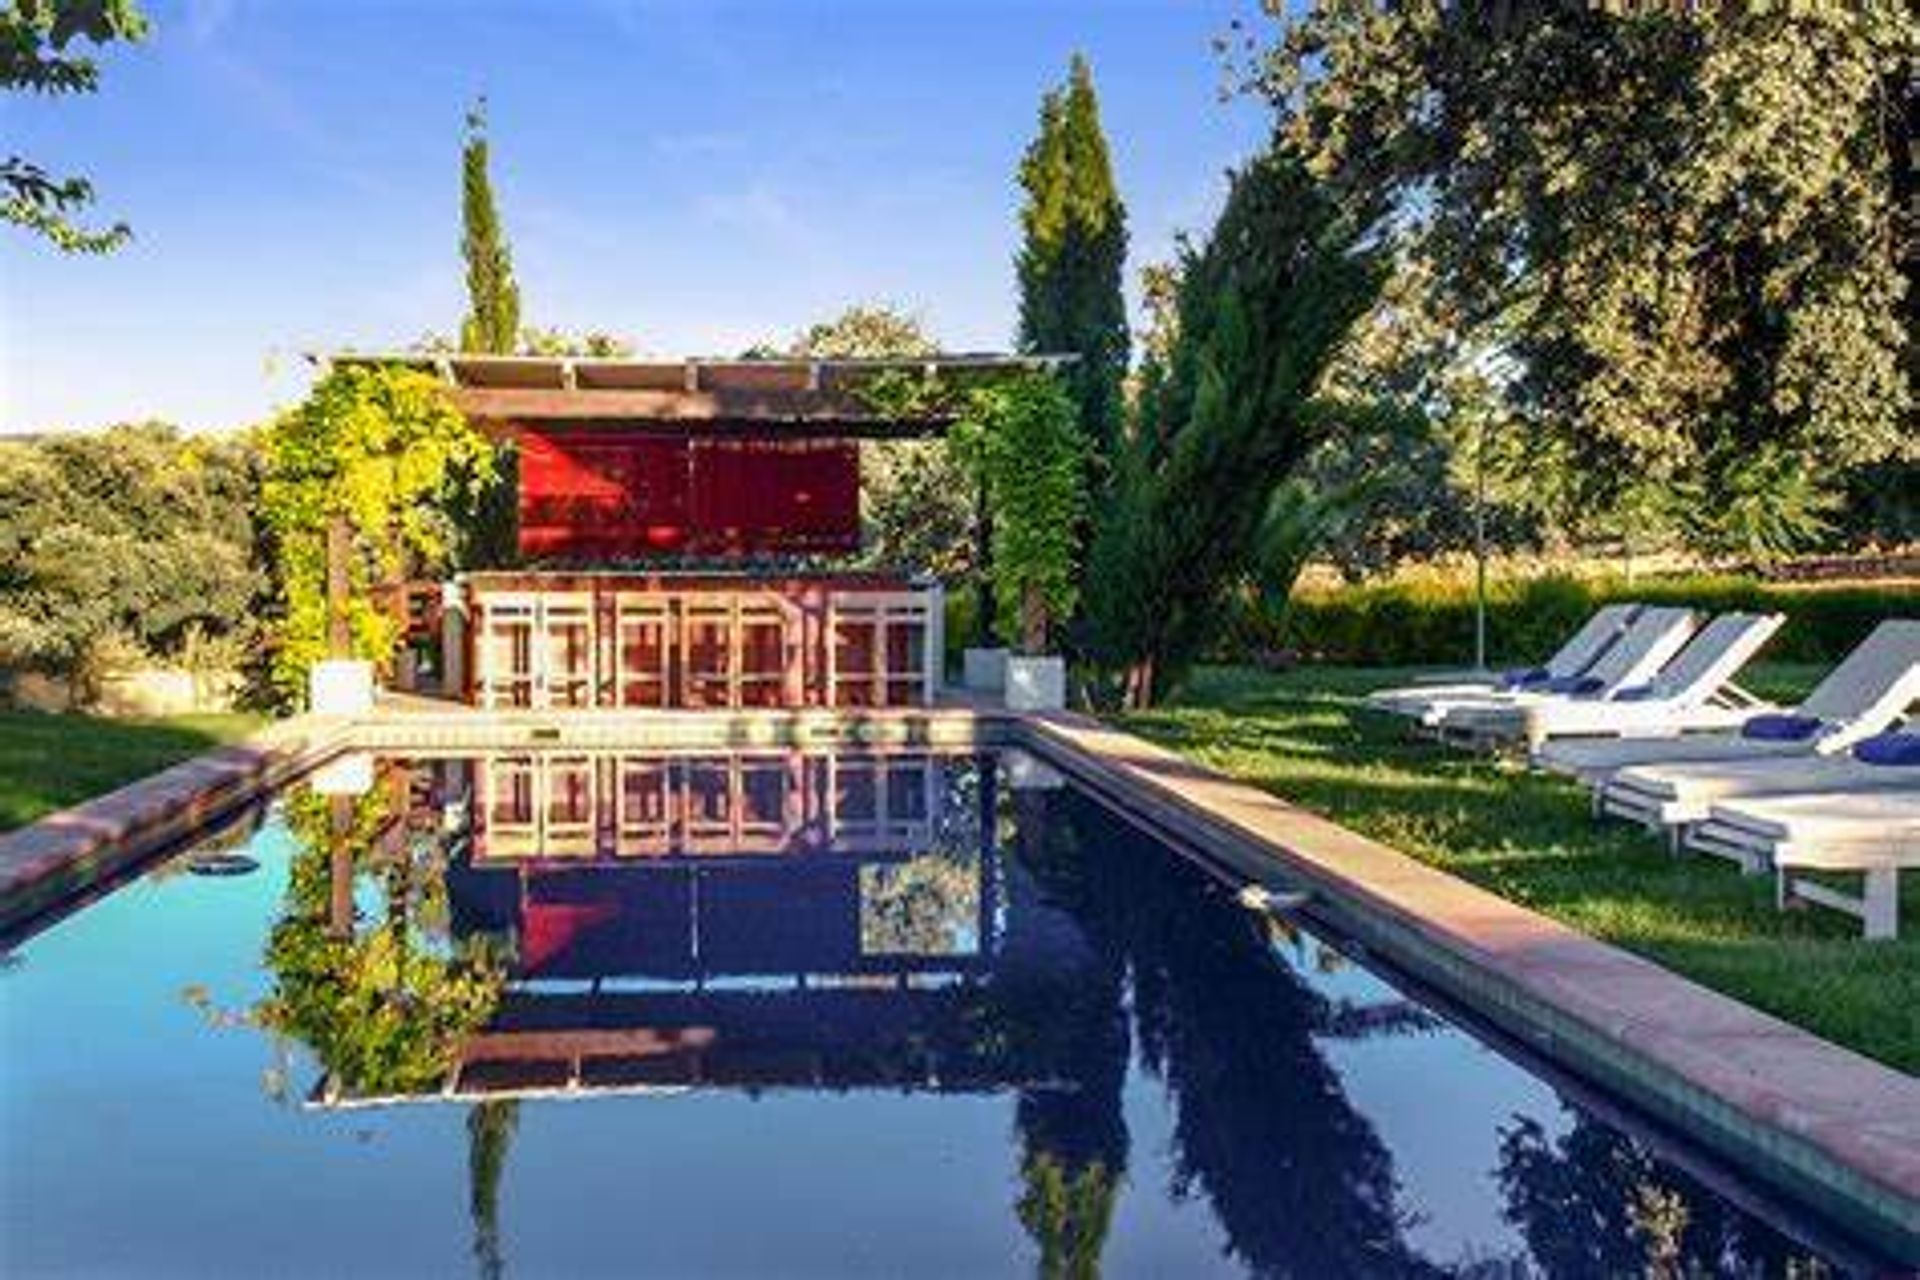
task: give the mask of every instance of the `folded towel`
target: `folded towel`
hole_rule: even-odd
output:
[[[1862,740],[1853,749],[1853,756],[1862,763],[1885,766],[1920,766],[1920,733],[1885,732]]]
[[[1605,687],[1603,680],[1592,676],[1571,676],[1551,679],[1536,687],[1552,693],[1575,695],[1582,695],[1598,692]]]
[[[1543,667],[1509,669],[1501,674],[1500,681],[1501,687],[1512,690],[1546,683],[1552,679],[1551,673]]]
[[[1748,739],[1766,741],[1800,741],[1810,738],[1820,729],[1822,722],[1819,718],[1785,713],[1769,713],[1752,716],[1741,726],[1741,736]]]

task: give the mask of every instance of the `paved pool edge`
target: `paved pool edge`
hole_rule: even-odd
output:
[[[1392,964],[1468,1005],[1501,1029],[1608,1088],[1894,1256],[1920,1262],[1920,1080],[1838,1046],[1477,887],[1145,740],[1089,718],[1069,714],[1026,718],[1015,737],[1112,806],[1183,845],[1201,848],[1241,875],[1312,892],[1312,913]]]
[[[92,890],[115,879],[152,854],[219,820],[344,749],[354,728],[350,721],[305,715],[276,723],[239,742],[198,755],[83,803],[52,813],[0,837],[0,936],[8,936],[82,902]]]
[[[1500,1029],[1624,1098],[1894,1256],[1920,1261],[1920,1081],[1845,1050],[1153,744],[1092,719],[1071,715],[1024,717],[961,708],[844,718],[800,713],[696,716],[403,716],[348,723],[301,717],[0,837],[0,934],[55,913],[160,850],[334,755],[350,750],[455,751],[486,745],[585,749],[662,746],[855,745],[946,747],[1007,743],[1029,747],[1123,813],[1251,878],[1313,890],[1315,915],[1405,972],[1464,1003]]]

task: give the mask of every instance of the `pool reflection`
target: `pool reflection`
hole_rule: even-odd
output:
[[[1435,1260],[1417,1242],[1423,1222],[1397,1177],[1394,1156],[1334,1062],[1333,1046],[1424,1037],[1459,1038],[1462,1070],[1480,1070],[1460,1033],[1382,983],[1352,991],[1289,959],[1275,922],[1250,913],[1167,850],[1030,764],[1007,771],[988,758],[763,752],[729,756],[517,755],[487,759],[378,763],[357,795],[299,794],[287,806],[301,848],[267,955],[275,983],[261,1020],[307,1044],[321,1065],[308,1105],[331,1109],[427,1100],[466,1106],[473,1259],[483,1276],[506,1269],[500,1198],[525,1100],[668,1091],[880,1091],[1010,1096],[1019,1184],[1011,1206],[1043,1276],[1092,1276],[1100,1270],[1123,1190],[1207,1204],[1228,1259],[1255,1275],[1437,1275],[1534,1265],[1554,1274],[1783,1269],[1805,1252],[1612,1129],[1580,1117],[1551,1128],[1529,1115],[1506,1120],[1488,1187],[1513,1235],[1507,1254]],[[1128,1081],[1145,1078],[1163,1098],[1171,1144],[1139,1170],[1127,1116]]]

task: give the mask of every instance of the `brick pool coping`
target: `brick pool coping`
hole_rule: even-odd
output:
[[[820,713],[497,713],[382,709],[358,722],[301,717],[0,837],[0,934],[51,915],[159,850],[342,751],[378,749],[440,752],[482,747],[567,748],[864,744],[961,747],[1002,739],[1027,746],[1124,813],[1250,879],[1311,892],[1309,912],[1398,968],[1445,993],[1530,1047],[1604,1086],[1899,1257],[1920,1259],[1920,1081],[1737,1002],[1123,731],[1073,714],[1023,717],[953,705],[921,711],[877,712],[846,718]]]
[[[86,802],[51,814],[0,837],[0,937],[66,908],[160,850],[215,822],[343,749],[354,729],[350,721],[306,715],[272,725],[242,741],[189,759]]]
[[[1307,911],[1411,975],[1454,997],[1518,1040],[1622,1095],[1653,1115],[1900,1258],[1920,1261],[1920,1081],[1447,874],[1269,794],[1093,719],[1068,714],[1026,718],[1016,736],[1061,770],[1136,820],[1254,880],[1311,893]]]

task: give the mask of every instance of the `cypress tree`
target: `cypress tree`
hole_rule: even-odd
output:
[[[1020,294],[1018,345],[1025,352],[1076,352],[1082,359],[1066,379],[1097,459],[1111,458],[1123,411],[1121,385],[1129,357],[1129,333],[1122,284],[1127,242],[1124,207],[1116,191],[1090,69],[1084,57],[1075,54],[1066,85],[1044,94],[1038,133],[1025,154],[1018,175],[1027,197],[1021,214],[1024,241],[1017,260]]]
[[[516,348],[520,315],[519,291],[513,275],[511,257],[495,204],[489,176],[489,147],[486,135],[486,105],[484,96],[466,118],[467,133],[463,150],[463,231],[461,247],[466,266],[469,312],[461,324],[460,346],[463,351],[510,355]]]

